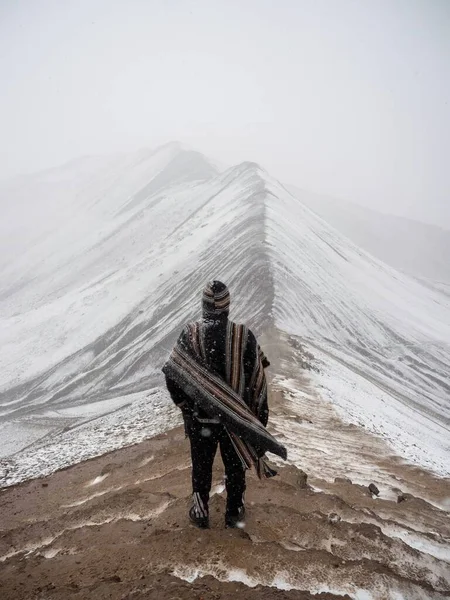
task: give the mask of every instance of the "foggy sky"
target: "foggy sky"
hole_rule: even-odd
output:
[[[450,1],[442,0],[146,0],[0,0],[0,178],[41,169],[80,155],[150,147],[177,139],[229,165],[248,159],[259,162],[278,179],[315,192],[325,193],[389,212],[440,224],[450,228]]]

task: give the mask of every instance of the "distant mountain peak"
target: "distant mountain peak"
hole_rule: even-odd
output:
[[[188,148],[183,144],[178,141],[174,140],[165,143],[158,146],[154,149],[154,153],[163,150],[170,150],[179,152],[183,151],[190,150],[190,148]]]
[[[263,168],[257,163],[252,161],[245,161],[243,162],[238,164],[236,168],[237,168],[243,171],[249,170],[257,172],[264,173],[265,172]]]
[[[249,161],[245,161],[229,168],[223,172],[223,177],[227,179],[234,179],[242,177],[252,177],[259,180],[261,182],[268,177],[267,173],[260,165],[255,162]]]

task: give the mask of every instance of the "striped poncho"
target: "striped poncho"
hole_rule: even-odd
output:
[[[221,378],[209,368],[204,345],[203,324],[198,322],[187,324],[163,369],[166,376],[174,380],[184,391],[192,402],[192,407],[197,406],[212,418],[218,418],[225,427],[245,468],[255,467],[259,478],[272,476],[276,473],[267,465],[264,455],[269,451],[285,459],[288,451],[266,429],[261,422],[261,412],[267,401],[267,384],[263,366],[267,360],[259,347],[250,377],[246,384],[244,369],[244,353],[250,331],[244,326],[228,321],[226,338],[225,367],[226,379]]]

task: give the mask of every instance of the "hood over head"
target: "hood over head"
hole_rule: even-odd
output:
[[[220,317],[228,316],[230,304],[230,294],[227,286],[219,281],[215,280],[207,283],[203,291],[202,299],[203,317],[206,319],[222,318]]]

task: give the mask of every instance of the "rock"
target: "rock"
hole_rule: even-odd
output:
[[[307,488],[307,481],[308,475],[303,470],[299,469],[298,470],[297,484],[299,488],[303,489]]]
[[[283,481],[288,484],[297,489],[308,489],[307,480],[308,476],[303,470],[297,468],[290,465],[282,468],[280,472]]]
[[[100,475],[108,475],[113,471],[116,466],[114,463],[107,463],[102,469],[100,473]]]
[[[42,487],[48,487],[49,484],[47,482],[43,482],[42,485]]]
[[[10,470],[6,462],[0,460],[0,479],[6,479],[9,475]]]
[[[406,500],[407,499],[404,493],[402,492],[401,492],[397,494],[397,502],[398,504]]]
[[[336,513],[330,513],[327,519],[329,524],[335,525],[341,521],[341,517]]]
[[[336,477],[334,480],[335,483],[342,484],[352,484],[352,480],[347,477]]]
[[[370,493],[374,495],[378,496],[380,492],[376,485],[373,483],[371,483],[368,487]]]

